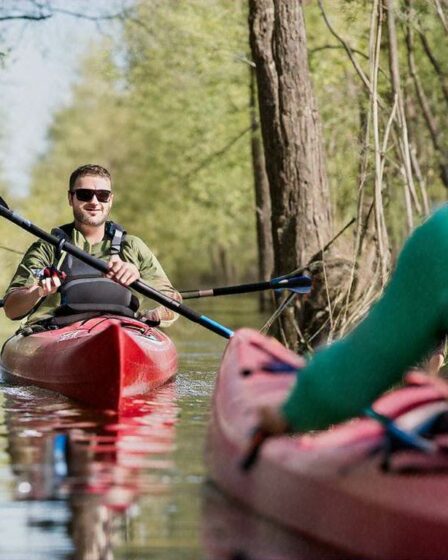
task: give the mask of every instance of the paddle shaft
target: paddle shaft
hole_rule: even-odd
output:
[[[62,250],[103,273],[107,273],[109,270],[107,263],[90,255],[72,244],[53,235],[48,233],[13,211],[0,204],[0,215],[35,236]],[[209,318],[204,315],[200,315],[190,308],[158,291],[148,285],[140,280],[137,280],[130,285],[134,290],[142,295],[151,299],[190,320],[225,338],[229,338],[233,335],[233,331]]]
[[[298,276],[300,277],[288,278],[276,278],[269,281],[254,283],[242,284],[233,286],[213,288],[212,289],[184,291],[180,292],[184,300],[185,299],[189,299],[214,296],[218,296],[249,293],[271,289],[284,289],[301,287],[306,288],[311,288],[312,279],[307,276]]]

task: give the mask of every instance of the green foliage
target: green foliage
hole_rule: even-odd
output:
[[[10,226],[5,220],[0,218],[0,293],[4,290],[9,283],[12,272],[16,267],[20,259],[20,255],[13,251],[22,251],[21,247],[25,247],[28,240],[26,234],[22,234]],[[0,196],[13,205],[14,200],[9,193],[3,171],[4,161],[0,158]],[[0,127],[0,153],[2,153],[1,147],[7,142],[5,136]],[[0,107],[0,123],[4,121],[4,112]]]
[[[335,213],[339,221],[345,221],[356,214],[361,159],[364,149],[367,156],[365,192],[372,197],[374,176],[374,148],[371,128],[367,143],[364,144],[363,124],[369,114],[368,94],[340,42],[329,31],[317,3],[313,2],[305,8],[310,64],[323,123],[327,157],[327,167]],[[405,35],[408,18],[405,2],[396,1],[400,75],[405,98],[408,127],[432,205],[446,199],[446,193],[439,176],[440,156],[435,153],[409,71]],[[413,0],[414,9],[409,17],[414,32],[416,66],[436,122],[443,133],[446,128],[446,101],[443,97],[440,81],[422,47],[418,32],[423,31],[440,63],[445,79],[448,74],[448,45],[445,32],[432,2],[424,0]],[[334,30],[351,48],[358,63],[369,78],[369,44],[372,3],[365,0],[323,0],[324,9]],[[407,233],[403,195],[404,180],[396,152],[396,141],[392,138],[389,143],[389,150],[384,173],[384,196],[386,221],[393,248],[398,248]],[[380,112],[380,137],[384,132],[392,104],[391,84],[389,70],[387,28],[384,20],[378,90],[384,105]],[[446,137],[441,140],[447,154]]]
[[[144,238],[158,255],[167,271],[179,282],[190,285],[203,276],[220,276],[210,258],[216,245],[225,250],[240,276],[246,274],[253,265],[256,255],[253,192],[250,160],[248,126],[248,66],[239,59],[247,50],[247,31],[242,11],[224,1],[205,2],[197,0],[189,3],[165,2],[139,2],[135,20],[128,21],[116,45],[105,42],[93,46],[83,63],[70,106],[57,113],[49,137],[50,149],[34,170],[33,200],[46,198],[43,211],[30,204],[29,211],[47,227],[68,217],[63,204],[66,180],[72,169],[83,162],[97,162],[111,169],[116,192],[115,219],[124,223],[129,231]]]
[[[55,115],[49,135],[49,149],[34,168],[32,193],[21,208],[46,228],[71,218],[65,200],[68,174],[78,165],[88,162],[99,162],[112,170],[116,195],[114,218],[145,239],[160,258],[168,273],[181,285],[191,286],[203,279],[222,279],[226,261],[234,264],[234,274],[241,277],[254,271],[256,251],[248,105],[249,83],[247,28],[245,3],[225,0],[191,0],[185,3],[172,0],[138,0],[133,17],[126,21],[119,37],[94,43],[80,66],[79,79],[69,105]],[[372,197],[374,178],[372,130],[364,144],[363,124],[369,113],[368,94],[340,43],[330,32],[315,1],[305,5],[310,64],[324,129],[328,171],[336,220],[343,223],[356,213],[361,156],[367,154],[365,192]],[[423,30],[446,76],[448,49],[445,32],[431,2],[415,0],[410,22],[416,31],[415,60],[432,111],[441,130],[445,131],[446,102],[437,76],[416,34]],[[405,46],[406,11],[404,2],[397,2],[400,67],[410,130],[432,203],[446,198],[439,176],[440,154],[435,153],[409,74]],[[369,75],[370,2],[366,0],[326,0],[323,5],[336,32],[347,41],[364,72]],[[403,196],[403,178],[392,139],[385,168],[384,195],[386,219],[393,246],[397,248],[406,232]],[[384,104],[380,117],[381,133],[385,128],[391,109],[391,90],[387,51],[387,32],[383,30],[381,68],[378,89]],[[446,138],[440,138],[446,151]]]

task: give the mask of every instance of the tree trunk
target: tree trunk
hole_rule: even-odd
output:
[[[214,274],[210,280],[214,282],[221,282],[223,285],[232,284],[236,282],[237,275],[235,265],[233,261],[229,256],[228,251],[224,246],[219,243],[217,243],[210,248],[210,256],[213,267]]]
[[[311,256],[321,249],[330,238],[332,233],[329,192],[325,166],[320,118],[312,86],[308,63],[305,27],[301,1],[265,0],[249,0],[249,22],[252,56],[256,66],[261,125],[272,204],[272,227],[275,256],[275,271],[278,275],[287,273],[306,263]],[[282,324],[287,342],[293,347],[298,343],[297,326],[291,313],[283,317]]]
[[[274,265],[274,257],[271,224],[271,202],[269,188],[269,183],[266,171],[264,154],[260,136],[257,114],[256,92],[255,73],[253,67],[250,67],[250,109],[252,130],[251,137],[251,147],[256,209],[256,220],[258,251],[258,268],[260,280],[269,280],[272,276]],[[269,308],[272,303],[272,294],[268,291],[261,291],[259,295],[260,310],[263,311]]]

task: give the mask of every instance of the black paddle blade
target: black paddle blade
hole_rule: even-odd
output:
[[[9,209],[9,206],[8,205],[2,197],[0,195],[0,206],[5,207],[3,208]]]

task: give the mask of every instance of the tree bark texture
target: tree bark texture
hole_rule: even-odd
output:
[[[256,66],[261,126],[271,195],[272,211],[272,228],[275,259],[275,273],[279,275],[287,273],[304,264],[331,238],[332,230],[329,189],[327,180],[320,118],[309,72],[305,26],[301,2],[297,0],[249,0],[249,25],[252,56]],[[293,346],[297,340],[297,326],[291,313],[281,321],[287,340]]]
[[[257,103],[256,98],[256,93],[255,72],[253,67],[250,67],[250,107],[252,131],[251,136],[251,149],[255,194],[257,239],[258,249],[258,270],[260,279],[267,281],[272,277],[274,266],[274,256],[271,223],[271,202],[268,177],[266,172],[264,152],[260,135]],[[268,291],[260,292],[260,310],[263,311],[267,309],[272,301],[272,294]]]

